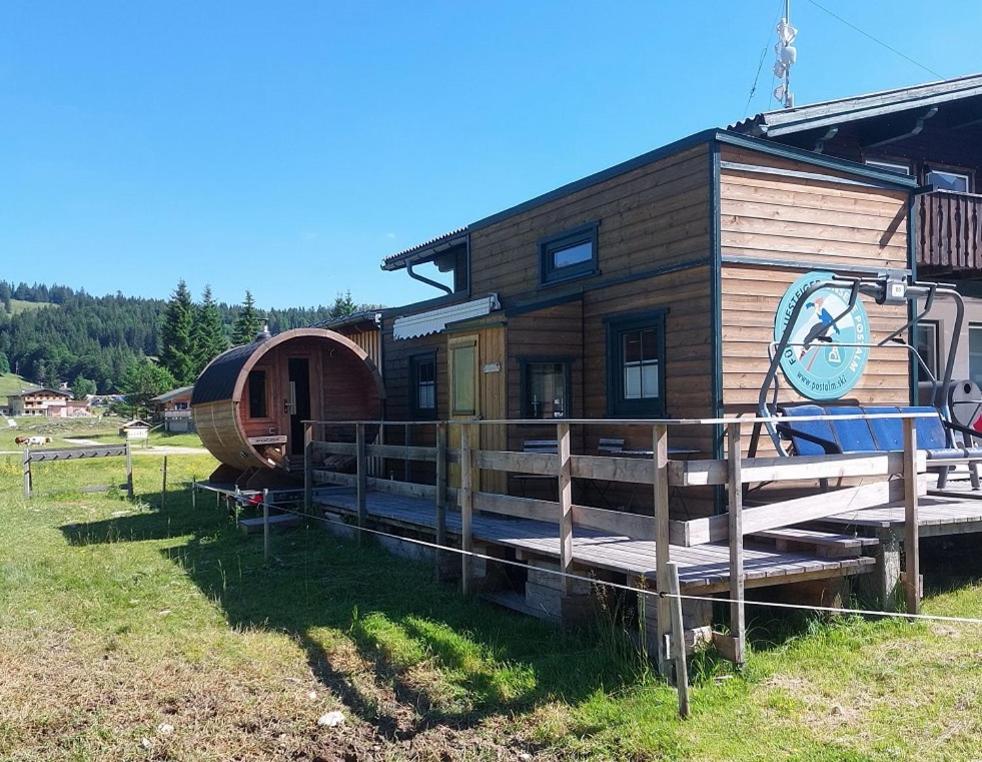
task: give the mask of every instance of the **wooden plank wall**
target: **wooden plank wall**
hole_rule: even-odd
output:
[[[726,414],[753,412],[768,363],[767,345],[773,338],[775,312],[789,284],[809,269],[826,269],[848,275],[852,267],[905,269],[907,265],[906,193],[828,181],[753,173],[723,167],[721,174],[721,245],[724,262],[727,256],[765,260],[784,260],[802,263],[802,267],[724,263],[722,271],[723,395]],[[906,404],[908,400],[908,357],[902,349],[886,348],[871,352],[865,375],[842,403]],[[725,146],[722,160],[830,175],[825,169]],[[864,304],[870,317],[872,342],[877,341],[906,321],[905,307],[879,307],[866,298]],[[801,401],[781,376],[781,401]]]
[[[554,200],[475,231],[471,234],[472,294],[477,295],[496,292],[505,299],[533,291],[539,283],[539,240],[589,222],[599,221],[599,248],[600,268],[604,278],[643,272],[652,268],[679,263],[707,253],[708,165],[707,146],[701,145]],[[538,289],[543,292],[561,290],[562,286]]]

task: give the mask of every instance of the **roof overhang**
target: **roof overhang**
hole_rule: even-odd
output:
[[[502,307],[496,293],[484,297],[398,318],[393,323],[393,339],[404,340],[439,333],[445,330],[448,324],[485,316]]]
[[[416,264],[430,261],[452,248],[466,244],[469,232],[468,227],[461,227],[425,242],[384,258],[381,264],[382,270],[391,271],[401,269],[411,264]]]
[[[872,93],[791,108],[761,113],[731,125],[730,129],[756,136],[774,137],[816,129],[832,127],[839,124],[911,110],[921,110],[942,104],[982,95],[982,75],[973,75],[927,84]]]

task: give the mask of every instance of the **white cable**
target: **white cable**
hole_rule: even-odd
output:
[[[778,608],[885,617],[978,625],[982,625],[982,618],[960,617],[864,609],[850,609],[838,607],[759,601],[684,594],[674,594],[641,588],[548,568],[536,567],[536,571],[613,588],[660,598],[678,598],[682,600],[697,600],[724,603],[740,603],[751,606]],[[451,552],[526,569],[530,567],[525,563],[491,556],[450,546],[446,546],[420,539],[398,535],[352,524],[342,523],[343,527],[411,543],[438,550]],[[328,523],[337,523],[325,518],[280,506],[270,505],[283,512]]]

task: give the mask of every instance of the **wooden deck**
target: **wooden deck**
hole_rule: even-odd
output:
[[[942,494],[936,493],[919,498],[918,518],[919,536],[926,537],[982,532],[982,493],[961,492],[961,490],[953,490]],[[848,512],[825,518],[821,523],[856,529],[879,530],[897,529],[905,523],[905,508],[903,502],[895,502],[883,506]]]
[[[832,559],[805,552],[781,551],[763,546],[746,545],[744,566],[747,587],[779,585],[814,579],[829,578],[866,572],[875,562],[873,558],[861,557]],[[572,560],[579,567],[599,569],[624,574],[631,579],[655,580],[655,541],[633,539],[627,536],[578,527],[572,537]],[[553,559],[561,557],[558,523],[476,513],[473,518],[474,540],[514,549],[524,554]],[[671,546],[670,559],[679,565],[679,576],[682,587],[690,592],[721,592],[728,589],[730,556],[727,544],[712,543],[693,547]],[[437,524],[433,501],[372,491],[366,495],[367,516],[375,522],[392,527],[434,533]],[[329,511],[352,515],[356,514],[357,502],[354,490],[337,490],[315,496],[315,502]],[[447,510],[447,532],[457,538],[461,533],[461,514],[457,511]]]

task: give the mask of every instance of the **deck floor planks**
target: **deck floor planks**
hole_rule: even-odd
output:
[[[923,534],[929,535],[934,534],[959,533],[964,530],[977,531],[982,522],[982,501],[975,498],[961,498],[946,496],[928,495],[920,498],[918,506],[918,524]],[[847,512],[822,519],[822,523],[828,523],[849,526],[882,529],[903,525],[905,521],[905,509],[902,502],[896,502],[880,507]]]
[[[573,535],[573,559],[575,563],[644,578],[653,578],[655,573],[655,542],[650,540],[635,540],[623,535],[610,534],[578,526]],[[748,581],[788,578],[818,574],[837,576],[847,570],[858,569],[871,563],[871,559],[822,559],[804,552],[776,550],[751,546],[745,548],[745,573]],[[473,520],[474,538],[550,557],[559,557],[558,525],[542,521],[476,513]],[[691,589],[726,583],[729,573],[729,550],[726,544],[709,544],[692,547],[670,546],[671,559],[679,564],[682,585]],[[368,498],[368,513],[374,519],[401,524],[409,528],[435,531],[435,508],[431,501],[370,491]],[[354,493],[337,492],[317,497],[317,502],[328,509],[354,513],[356,507]],[[459,536],[461,529],[460,513],[449,509],[446,515],[448,533]]]

